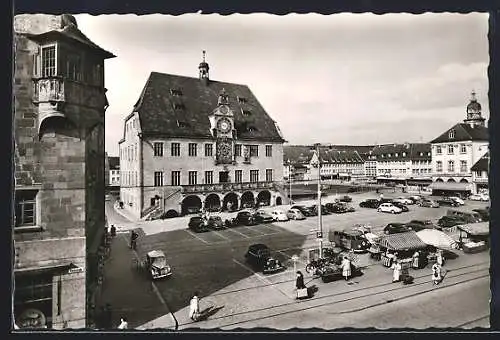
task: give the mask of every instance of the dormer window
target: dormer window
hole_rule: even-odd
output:
[[[177,110],[181,110],[185,109],[185,108],[184,104],[180,103],[175,103],[174,105],[174,109]]]
[[[238,102],[238,103],[243,104],[247,103],[247,98],[238,96],[237,98]]]
[[[177,126],[181,128],[185,128],[189,127],[189,124],[188,123],[183,121],[177,120]]]
[[[403,152],[402,155],[404,157],[406,157],[406,152]]]
[[[455,130],[450,130],[449,133],[449,137],[450,139],[454,139],[455,137]]]
[[[247,110],[242,110],[243,117],[244,116],[250,116],[251,115],[251,111]]]
[[[391,158],[391,154],[386,155],[389,157],[387,158]]]
[[[248,129],[248,132],[256,132],[257,130],[257,128],[252,126],[251,125]]]
[[[423,153],[421,152],[418,154],[421,156],[423,156]]]
[[[170,89],[170,92],[172,96],[174,96],[179,97],[183,95],[182,90],[180,89]]]
[[[398,157],[398,153],[395,153],[395,157]]]

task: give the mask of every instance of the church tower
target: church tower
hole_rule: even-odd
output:
[[[209,80],[209,65],[206,61],[206,51],[203,51],[203,57],[202,61],[199,65],[199,77],[202,82],[206,85],[208,84]]]
[[[466,110],[467,112],[467,118],[463,122],[472,126],[480,126],[484,127],[485,125],[485,118],[482,117],[481,110],[481,106],[479,102],[477,100],[475,91],[473,90],[471,94],[471,98]]]

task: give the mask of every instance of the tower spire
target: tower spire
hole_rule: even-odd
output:
[[[206,52],[204,49],[202,52],[202,61],[199,65],[199,76],[200,80],[204,82],[205,85],[207,85],[209,80],[209,66],[207,62],[206,61]]]

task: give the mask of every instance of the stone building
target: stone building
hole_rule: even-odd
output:
[[[474,193],[484,193],[489,195],[489,184],[488,180],[489,170],[489,164],[490,156],[488,151],[485,155],[480,158],[471,168],[472,174],[472,182],[474,186]]]
[[[431,141],[432,149],[432,183],[431,188],[435,194],[456,193],[461,193],[465,194],[475,192],[476,189],[472,179],[473,174],[471,168],[476,162],[488,152],[489,140],[488,128],[485,125],[485,120],[482,116],[480,103],[477,100],[473,91],[470,102],[467,106],[466,111],[466,119],[461,123],[456,124]]]
[[[125,119],[123,139],[119,142],[121,179],[120,196],[125,208],[137,218],[163,213],[172,216],[194,212],[204,208],[210,209],[227,208],[229,202],[231,208],[253,205],[257,202],[274,205],[285,203],[278,181],[282,181],[283,137],[276,122],[270,117],[247,86],[209,79],[209,66],[203,54],[203,60],[199,65],[199,77],[197,78],[152,72],[133,110]]]
[[[78,28],[75,18],[69,15],[37,15],[18,15],[14,19],[15,68],[13,90],[14,97],[15,175],[15,213],[13,233],[15,255],[13,311],[16,324],[21,328],[81,328],[89,325],[86,310],[94,294],[98,273],[97,249],[103,243],[104,221],[104,114],[108,105],[104,83],[104,60],[115,56],[92,43]]]
[[[376,157],[377,181],[381,183],[390,183],[406,185],[423,186],[430,185],[432,168],[431,163],[431,146],[427,143],[404,143],[402,144],[389,144],[376,146],[371,153]]]
[[[120,183],[120,165],[119,161],[120,161],[119,157],[114,156],[110,156],[109,158],[108,156],[109,168],[109,181],[106,183],[112,187],[119,187]]]

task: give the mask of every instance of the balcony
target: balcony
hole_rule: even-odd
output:
[[[186,185],[181,186],[181,193],[185,194],[189,194],[191,193],[195,194],[199,193],[222,192],[238,191],[257,190],[267,190],[273,188],[273,182],[258,182],[250,183],[230,183],[208,184]]]
[[[433,177],[470,177],[473,175],[470,173],[458,173],[440,172],[435,172],[431,175],[433,175]]]
[[[476,183],[478,183],[487,184],[488,182],[488,178],[486,177],[475,177],[473,181]]]

